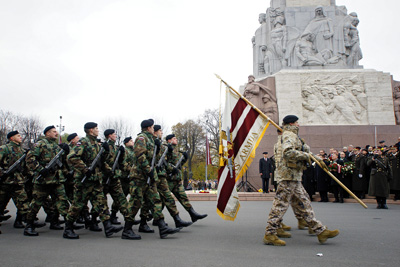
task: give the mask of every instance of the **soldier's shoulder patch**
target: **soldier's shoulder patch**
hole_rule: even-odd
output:
[[[82,143],[81,142],[77,142],[76,145],[76,146],[80,147],[78,146],[81,146]]]
[[[142,141],[146,139],[142,136],[139,136],[138,135],[137,140],[141,140]]]

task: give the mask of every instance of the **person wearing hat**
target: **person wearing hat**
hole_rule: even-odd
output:
[[[390,166],[389,161],[386,157],[382,155],[382,149],[378,148],[373,150],[374,155],[367,160],[367,165],[371,167],[370,181],[368,195],[376,197],[377,204],[377,209],[388,209],[386,202],[387,197],[389,197],[390,189],[389,183],[392,179],[392,171]]]
[[[111,223],[106,199],[103,192],[102,181],[103,176],[102,172],[111,172],[111,167],[105,162],[104,157],[101,157],[100,164],[98,164],[94,170],[90,170],[89,168],[103,146],[106,155],[109,150],[109,146],[105,142],[102,146],[97,139],[99,132],[97,123],[89,122],[84,125],[84,130],[87,135],[80,140],[80,145],[75,146],[72,150],[67,159],[69,164],[74,170],[75,187],[74,194],[74,199],[66,217],[66,223],[63,237],[69,239],[77,239],[80,237],[74,231],[73,224],[78,218],[82,210],[90,199],[93,209],[97,214],[92,216],[92,222],[85,222],[85,228],[92,227],[94,232],[102,229],[94,226],[98,213],[103,224],[106,238],[122,230],[122,227],[114,227]],[[86,177],[84,182],[81,181]]]
[[[188,159],[188,153],[184,152],[180,155],[177,147],[178,141],[174,134],[166,135],[166,139],[168,146],[167,161],[168,165],[167,170],[167,178],[169,189],[185,209],[190,215],[192,222],[196,222],[197,220],[202,219],[208,216],[207,214],[200,214],[196,212],[191,204],[183,187],[182,182],[182,177],[181,170],[170,166],[176,166],[181,157],[183,157],[180,166],[183,166]]]
[[[156,170],[151,165],[155,150],[157,151],[156,144],[153,139],[154,131],[154,121],[151,119],[141,121],[141,132],[135,139],[133,150],[134,151],[133,164],[129,176],[131,180],[130,187],[131,188],[130,192],[131,196],[129,200],[129,216],[125,216],[125,225],[122,237],[124,239],[141,239],[141,236],[134,233],[132,229],[135,219],[135,217],[143,205],[143,200],[146,196],[151,201],[154,220],[157,222],[160,238],[164,238],[179,231],[177,228],[174,229],[167,226],[164,220],[164,216],[162,213],[162,204],[157,189],[157,184],[158,179]]]
[[[117,135],[114,129],[108,129],[104,131],[105,142],[109,145],[110,152],[107,155],[106,161],[109,166],[113,167],[115,163],[117,167],[113,173],[109,173],[104,175],[103,182],[103,192],[107,199],[107,194],[110,194],[113,200],[111,216],[110,220],[112,224],[118,225],[122,224],[118,220],[117,214],[119,209],[124,216],[128,216],[128,203],[125,195],[123,191],[121,183],[119,178],[121,177],[121,172],[119,164],[121,164],[124,158],[125,150],[123,146],[116,146]],[[117,154],[120,153],[119,159],[117,159]],[[114,162],[117,160],[118,162]]]
[[[307,164],[311,162],[309,150],[309,147],[299,138],[298,134],[299,128],[298,117],[294,115],[288,115],[283,120],[282,148],[282,154],[281,163],[277,165],[277,173],[280,180],[269,216],[263,240],[264,244],[279,246],[284,246],[287,244],[278,238],[277,231],[281,224],[282,219],[290,204],[297,206],[303,218],[311,229],[317,236],[320,243],[326,242],[328,238],[333,238],[339,234],[338,230],[331,231],[319,221],[315,217],[308,195],[301,183],[303,172],[306,168]]]
[[[191,226],[192,222],[183,221],[179,216],[179,212],[176,206],[175,201],[169,188],[167,180],[167,174],[165,169],[166,161],[164,161],[165,163],[160,166],[156,169],[158,178],[159,180],[157,184],[157,189],[159,193],[161,199],[163,203],[174,220],[176,228],[181,228]],[[155,141],[157,140],[161,143],[163,132],[160,125],[154,125],[154,137]],[[162,156],[167,149],[168,151],[168,147],[165,142],[161,147],[159,152],[156,158],[156,164],[160,161]]]
[[[261,177],[262,181],[262,187],[263,193],[269,193],[269,180],[272,174],[272,168],[271,161],[268,157],[268,152],[263,152],[263,159],[262,157],[259,161],[259,173]]]
[[[34,148],[27,153],[26,164],[29,170],[34,173],[34,181],[32,198],[26,220],[27,222],[24,232],[24,235],[29,236],[37,236],[39,235],[35,230],[34,220],[41,207],[45,202],[49,195],[52,197],[53,203],[58,211],[58,213],[65,217],[68,211],[69,205],[66,194],[64,184],[68,171],[66,168],[65,159],[69,152],[69,147],[65,144],[57,144],[58,133],[55,127],[53,125],[45,128],[43,133],[45,137],[37,142]],[[47,165],[62,149],[64,152],[59,160],[64,163],[61,167],[57,164],[50,170]],[[59,230],[63,228],[59,225],[58,215],[53,214],[50,225],[50,229]]]
[[[0,221],[9,219],[11,215],[3,215],[3,212],[11,198],[12,198],[17,208],[17,213],[13,228],[25,228],[24,222],[29,206],[29,202],[27,194],[24,187],[25,179],[23,171],[25,167],[25,160],[22,161],[17,169],[11,173],[6,173],[9,168],[24,155],[25,152],[21,145],[22,143],[22,138],[18,131],[12,131],[7,134],[8,144],[0,146],[0,215]]]

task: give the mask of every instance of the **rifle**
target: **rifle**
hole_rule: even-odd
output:
[[[157,152],[157,147],[158,146],[154,145],[153,155],[151,164],[151,168],[150,172],[152,172],[154,169],[155,160]],[[147,181],[147,185],[150,185],[150,177],[148,177]]]
[[[65,152],[61,147],[61,149],[56,155],[45,167],[45,169],[50,170],[54,169],[56,166],[56,165],[60,168],[61,168],[63,164],[62,163],[60,159],[60,158],[64,153]],[[35,179],[36,181],[42,178],[42,176],[40,173],[39,176]]]
[[[89,170],[90,171],[92,172],[96,167],[99,163],[100,158],[102,154],[103,154],[105,150],[104,147],[101,147],[100,151],[98,153],[95,158],[90,165]],[[81,181],[81,183],[85,183],[83,182],[87,179],[86,174]]]
[[[114,175],[116,169],[119,165],[118,161],[120,157],[121,153],[121,152],[119,149],[118,152],[112,167],[112,175]],[[107,185],[109,185],[110,181],[110,177],[109,176],[106,182]]]
[[[26,158],[26,155],[28,151],[26,151],[23,155],[6,170],[8,171],[5,171],[3,175],[6,176],[12,174],[18,169],[20,168],[20,165],[22,161]],[[1,182],[1,178],[0,176],[0,180]]]
[[[164,162],[165,164],[165,157],[168,151],[167,147],[161,157],[156,166],[156,168],[160,168],[161,167]]]

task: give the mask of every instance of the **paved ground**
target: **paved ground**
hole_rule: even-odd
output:
[[[297,223],[291,210],[285,215],[284,222],[293,227],[291,239],[286,239],[287,247],[276,247],[263,245],[262,240],[267,218],[272,202],[242,202],[237,219],[233,222],[223,220],[215,213],[215,202],[193,202],[196,210],[210,214],[207,218],[197,222],[190,227],[166,239],[160,240],[157,234],[142,234],[142,240],[135,241],[121,240],[121,232],[110,238],[105,238],[104,233],[97,233],[84,230],[77,231],[80,235],[80,240],[67,240],[62,238],[62,231],[53,231],[45,227],[38,230],[40,237],[24,237],[21,230],[12,228],[13,218],[2,224],[1,229],[3,233],[0,237],[0,266],[297,266],[399,266],[400,258],[399,242],[400,238],[400,205],[389,205],[389,210],[377,210],[374,205],[368,205],[370,209],[364,209],[358,204],[312,203],[317,217],[331,229],[338,228],[341,232],[339,236],[322,245],[318,243],[316,236],[310,236],[307,231],[296,229]],[[188,220],[188,214],[180,208],[182,218]],[[14,204],[9,204],[10,214],[15,214]],[[166,214],[167,222],[172,225],[172,218]],[[45,219],[41,210],[40,219]],[[316,255],[322,253],[322,258]]]

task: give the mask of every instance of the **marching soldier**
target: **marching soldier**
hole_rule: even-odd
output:
[[[44,131],[45,138],[39,141],[33,149],[28,152],[26,160],[26,164],[30,171],[34,172],[33,199],[32,199],[27,217],[27,224],[24,231],[24,235],[29,236],[37,236],[39,235],[35,230],[34,220],[39,210],[50,194],[50,196],[58,211],[62,216],[66,216],[68,211],[69,205],[64,186],[66,169],[64,164],[62,163],[69,152],[69,147],[65,144],[60,144],[60,147],[57,143],[58,132],[54,126],[47,126]],[[54,229],[57,224],[58,226],[58,216],[52,216],[50,227]],[[53,166],[49,166],[51,162],[54,162]],[[59,153],[63,150],[63,154]]]
[[[121,183],[119,178],[121,175],[120,169],[115,167],[115,170],[108,175],[107,174],[103,180],[103,189],[105,197],[107,198],[107,194],[110,194],[113,200],[111,217],[110,219],[112,224],[120,225],[121,223],[117,219],[116,215],[119,209],[124,216],[128,216],[128,203],[125,195],[122,189]],[[115,143],[117,138],[117,134],[116,134],[114,129],[108,129],[104,131],[104,135],[106,139],[106,142],[109,146],[110,151],[107,156],[106,161],[110,167],[117,166],[123,161],[124,157],[125,150],[123,146],[117,147]],[[119,155],[117,159],[118,153]]]
[[[14,224],[14,228],[25,228],[23,222],[25,219],[28,211],[29,201],[24,187],[25,179],[23,171],[25,166],[25,162],[24,158],[25,152],[21,146],[22,138],[18,131],[12,131],[7,134],[7,137],[9,143],[0,147],[0,211],[3,212],[7,205],[10,198],[12,198],[17,208],[17,215]],[[17,164],[12,169],[10,168],[15,164]]]
[[[290,115],[283,118],[282,153],[281,163],[277,167],[277,172],[281,180],[278,184],[277,192],[270,213],[263,241],[266,245],[284,246],[287,244],[277,237],[277,231],[284,215],[288,208],[293,196],[297,197],[301,202],[304,207],[300,210],[303,218],[311,228],[317,235],[320,243],[326,242],[328,238],[333,238],[339,234],[339,230],[330,231],[316,219],[308,196],[301,183],[302,174],[307,162],[311,162],[309,153],[302,151],[303,143],[298,136],[299,125],[297,116]]]
[[[103,192],[102,181],[102,175],[101,171],[110,174],[111,169],[105,161],[105,156],[98,153],[105,151],[107,153],[109,147],[106,142],[101,146],[97,140],[99,131],[96,123],[92,122],[88,122],[84,126],[86,137],[82,138],[79,145],[75,146],[68,156],[68,164],[73,165],[75,182],[74,195],[74,199],[66,217],[66,223],[63,237],[69,239],[77,239],[80,237],[73,231],[73,224],[77,219],[80,213],[89,200],[91,201],[93,208],[97,214],[99,214],[104,226],[104,231],[107,238],[113,234],[122,230],[122,227],[115,227],[111,224],[109,212],[106,203],[106,199]]]
[[[154,121],[150,119],[141,122],[142,131],[137,137],[134,144],[134,152],[133,163],[130,174],[131,180],[129,207],[130,215],[125,217],[125,227],[122,235],[122,239],[141,239],[141,236],[134,233],[132,229],[135,217],[142,206],[144,197],[146,197],[151,201],[151,205],[154,206],[153,210],[153,215],[154,219],[157,223],[159,230],[160,238],[164,238],[170,234],[173,234],[179,231],[179,229],[173,229],[168,227],[165,222],[162,212],[161,201],[157,189],[156,183],[158,179],[157,174],[154,168],[155,160],[155,154],[157,149],[157,145],[154,141],[153,137],[154,131]]]
[[[173,218],[175,223],[176,228],[180,228],[190,226],[193,222],[187,222],[182,220],[179,215],[179,212],[176,206],[175,201],[169,188],[167,180],[167,174],[165,168],[166,160],[165,162],[165,158],[161,159],[162,156],[166,150],[172,151],[173,149],[172,145],[167,146],[166,144],[161,146],[160,152],[158,153],[156,162],[158,163],[162,161],[161,163],[165,163],[160,166],[157,166],[157,173],[159,180],[157,184],[157,188],[161,199],[163,203],[167,208],[168,211]],[[155,138],[161,141],[162,139],[163,132],[160,125],[155,125],[154,128],[155,133],[154,134]]]
[[[192,222],[195,222],[200,219],[207,217],[207,214],[200,214],[195,211],[192,206],[183,187],[180,168],[187,161],[188,157],[187,152],[183,152],[181,158],[180,158],[177,146],[178,141],[174,134],[166,135],[166,140],[168,144],[167,162],[168,164],[167,173],[167,177],[168,185],[170,190],[185,209],[190,215]],[[180,160],[180,166],[176,166]]]

